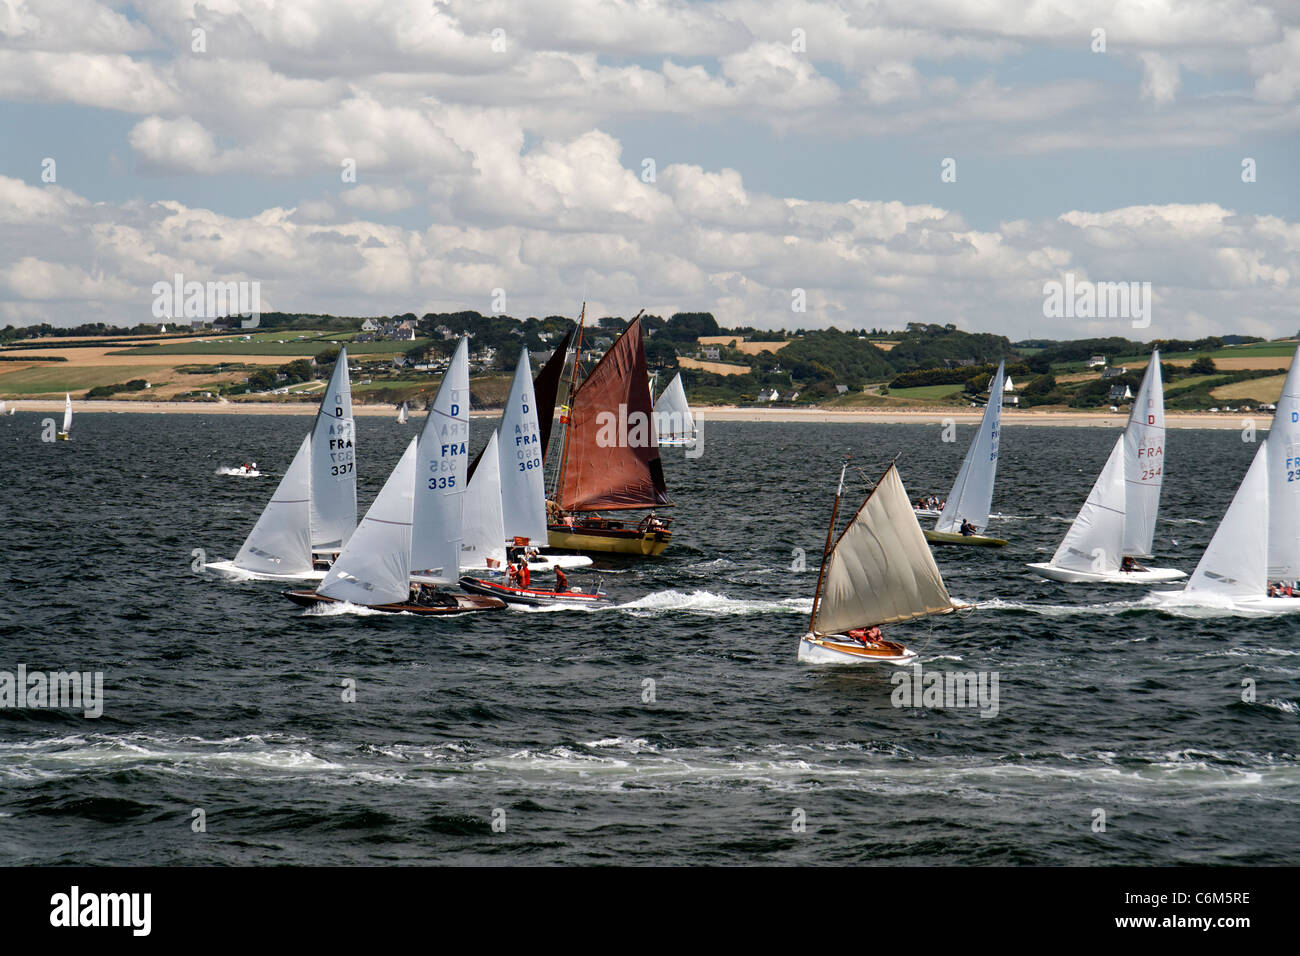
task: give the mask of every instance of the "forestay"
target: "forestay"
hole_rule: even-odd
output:
[[[814,614],[813,627],[819,633],[838,633],[852,628],[893,623],[951,611],[954,607],[917,521],[896,467],[892,465],[838,539],[827,561],[822,592]]]
[[[1127,436],[1121,436],[1117,441],[1104,467],[1093,486],[1088,497],[1050,562],[1056,566],[1080,571],[1099,572],[1114,572],[1119,570],[1122,558],[1126,516],[1125,511],[1125,473]]]
[[[315,421],[312,438],[311,495],[311,536],[313,548],[318,550],[339,549],[346,543],[356,526],[356,497],[355,432],[346,349],[341,349]]]
[[[402,602],[408,600],[411,563],[413,497],[418,439],[412,439],[398,464],[388,478],[376,499],[318,588],[318,593],[338,600],[370,606]]]
[[[301,574],[312,570],[310,531],[310,508],[311,436],[309,432],[304,438],[294,458],[233,562],[235,566],[251,572],[274,574]]]
[[[463,533],[463,509],[468,466],[469,408],[468,338],[461,338],[419,437],[411,563],[416,573],[448,583],[457,581]]]
[[[1004,363],[1000,363],[990,387],[990,395],[979,429],[970,446],[942,512],[935,525],[936,532],[957,533],[963,520],[968,520],[981,532],[988,526],[999,450],[1001,413],[1005,381]]]

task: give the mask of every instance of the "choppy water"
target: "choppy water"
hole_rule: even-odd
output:
[[[926,426],[706,424],[706,454],[694,461],[668,450],[665,470],[678,507],[675,543],[662,559],[609,567],[604,583],[620,604],[609,610],[509,611],[444,621],[359,613],[308,614],[286,603],[273,583],[233,583],[190,571],[192,549],[232,557],[308,427],[307,418],[81,414],[71,443],[41,443],[38,414],[0,419],[5,519],[0,561],[0,669],[104,671],[106,707],[97,721],[67,711],[0,709],[0,863],[182,864],[359,863],[1300,863],[1300,641],[1295,620],[1169,617],[1121,587],[1067,588],[1031,576],[1023,563],[1048,558],[1113,445],[1111,430],[1007,427],[995,508],[1012,516],[992,527],[1014,542],[1003,551],[941,549],[938,560],[954,596],[983,605],[976,613],[891,630],[920,652],[923,668],[998,672],[1000,713],[891,707],[892,669],[817,669],[795,664],[795,643],[806,622],[840,456],[848,450],[873,478],[896,452],[910,493],[946,492],[973,430],[963,426],[954,445]],[[1173,431],[1158,548],[1166,562],[1190,571],[1255,451],[1234,432]],[[362,503],[367,505],[413,432],[385,419],[359,420]],[[253,458],[273,477],[240,480],[215,471]],[[357,703],[342,703],[340,683],[356,680]],[[807,571],[791,571],[794,548],[807,551]],[[1258,700],[1241,701],[1244,678],[1256,681]],[[192,832],[193,810],[206,812],[206,833]],[[1096,808],[1106,811],[1106,832],[1092,832]],[[504,811],[505,832],[492,831],[493,811]]]

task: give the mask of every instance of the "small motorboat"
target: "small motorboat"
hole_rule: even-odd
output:
[[[255,462],[250,463],[244,463],[237,467],[233,468],[223,468],[219,473],[227,476],[240,477],[261,477],[262,475]]]
[[[612,603],[602,590],[585,591],[572,587],[565,591],[557,591],[534,587],[521,587],[463,575],[459,580],[460,587],[472,594],[495,598],[508,603],[535,606],[598,606]]]
[[[367,605],[370,609],[391,613],[406,613],[424,616],[449,616],[501,608],[506,605],[502,599],[474,594],[464,595],[445,592],[437,592],[416,600],[379,605]],[[285,597],[295,604],[304,607],[311,607],[330,604],[346,603],[311,590],[300,589],[281,592]]]

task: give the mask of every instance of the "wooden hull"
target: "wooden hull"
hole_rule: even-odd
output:
[[[70,441],[70,434],[63,432],[57,432],[56,435],[56,440],[63,441]]]
[[[533,587],[523,588],[465,576],[459,579],[460,587],[469,592],[500,599],[507,603],[534,606],[594,606],[605,605],[611,603],[604,596],[589,592],[576,592],[572,591],[560,592]]]
[[[933,544],[955,545],[973,547],[979,547],[998,548],[1006,546],[1009,542],[1003,539],[981,535],[975,535],[965,536],[958,533],[949,533],[923,529],[923,534],[927,541]]]
[[[916,659],[917,654],[898,642],[882,641],[868,648],[845,635],[822,635],[809,632],[801,638],[798,651],[798,659],[800,663],[817,664],[855,665],[879,663],[903,665]]]
[[[554,549],[642,556],[653,556],[661,554],[671,542],[672,532],[667,530],[640,531],[636,528],[585,528],[580,526],[548,525],[548,546]]]
[[[455,603],[444,606],[432,606],[406,603],[406,602],[373,606],[373,609],[390,613],[406,613],[423,616],[449,616],[501,608],[505,606],[505,602],[495,598],[478,595],[456,595],[448,595]],[[304,607],[311,607],[319,605],[342,603],[313,591],[305,590],[289,590],[282,593],[286,598],[295,604]]]

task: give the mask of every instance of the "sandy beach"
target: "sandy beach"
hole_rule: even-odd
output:
[[[798,408],[741,408],[733,406],[703,406],[692,409],[698,419],[718,421],[817,423],[942,424],[949,419],[959,424],[973,424],[980,421],[981,409],[938,407],[930,409],[891,410]],[[315,403],[191,402],[105,401],[73,401],[77,413],[193,414],[214,415],[314,415],[318,409]],[[1127,422],[1127,414],[1065,411],[1022,411],[1008,408],[1003,411],[1003,426],[1091,427],[1122,428]],[[1170,428],[1241,429],[1248,418],[1254,418],[1258,427],[1265,427],[1272,416],[1266,412],[1247,415],[1236,413],[1167,413],[1166,426]],[[7,403],[20,412],[63,412],[62,400],[12,400]],[[395,417],[395,407],[386,404],[354,405],[354,414],[363,417]],[[499,408],[472,411],[472,417],[500,417]],[[421,417],[423,412],[412,412],[412,417]]]

